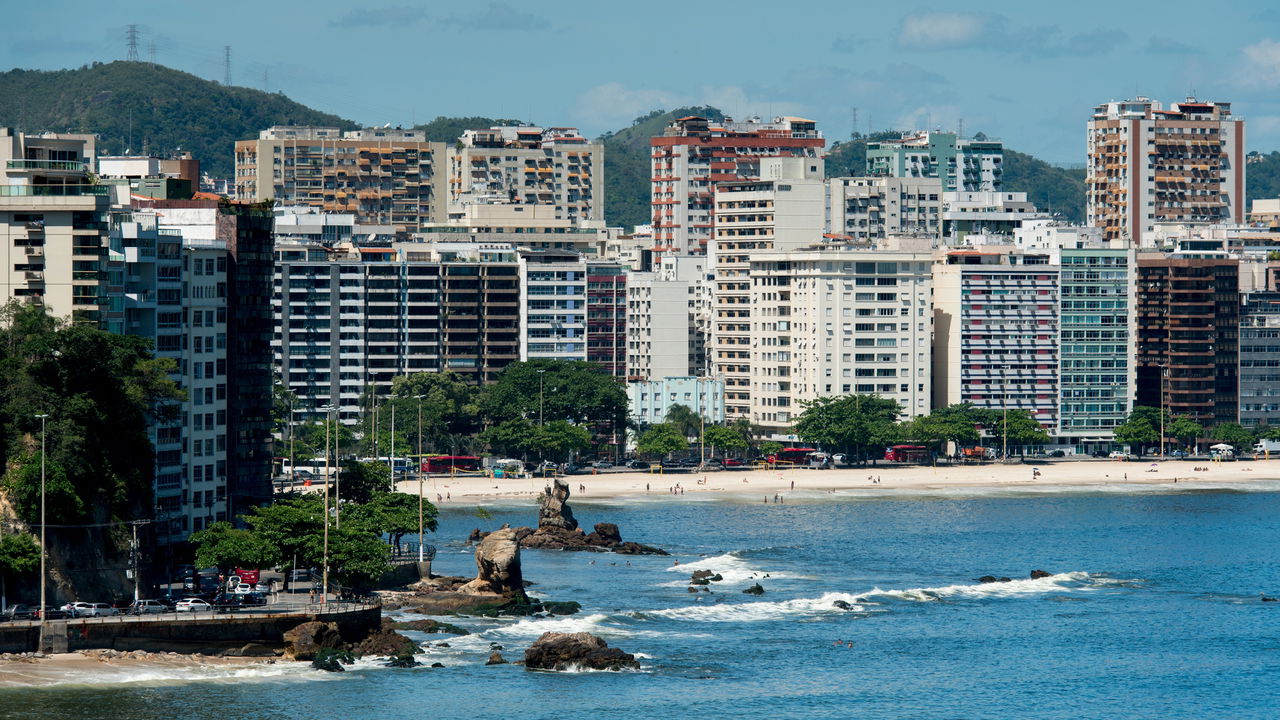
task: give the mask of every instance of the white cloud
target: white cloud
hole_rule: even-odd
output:
[[[992,22],[992,17],[983,15],[945,12],[930,12],[922,14],[910,15],[903,20],[898,39],[900,44],[908,47],[940,49],[965,47],[973,44],[986,35]]]
[[[1242,50],[1246,62],[1246,66],[1242,80],[1245,85],[1272,87],[1280,84],[1280,43],[1268,38],[1252,45],[1246,46]]]

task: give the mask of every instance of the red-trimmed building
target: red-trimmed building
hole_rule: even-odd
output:
[[[760,179],[760,159],[772,157],[821,157],[825,142],[814,121],[793,117],[777,117],[770,123],[751,118],[744,122],[735,122],[728,118],[721,122],[712,122],[696,115],[677,119],[667,127],[663,135],[651,139],[651,204],[655,248],[682,254],[705,254],[713,233],[715,221],[715,189],[718,183]]]

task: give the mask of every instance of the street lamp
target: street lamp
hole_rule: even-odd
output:
[[[322,589],[321,604],[327,601],[329,570],[329,557],[328,553],[329,537],[329,513],[330,447],[329,443],[330,435],[330,418],[333,408],[332,404],[318,408],[325,412],[325,469],[324,492],[323,529],[323,546]]]
[[[34,417],[41,419],[41,438],[40,527],[40,546],[41,550],[40,561],[40,621],[38,643],[38,654],[43,654],[45,645],[45,636],[47,617],[46,578],[46,560],[47,554],[46,535],[46,422],[49,414],[38,414]]]
[[[1165,444],[1166,440],[1165,435],[1166,410],[1165,383],[1168,372],[1168,367],[1166,363],[1162,363],[1157,365],[1160,371],[1160,455],[1163,460],[1165,456]]]
[[[424,503],[423,496],[424,492],[422,467],[423,459],[422,426],[422,400],[424,396],[420,394],[415,396],[418,401],[418,455],[417,459],[418,465],[419,507],[418,561],[420,565],[425,561],[423,536],[424,532]]]

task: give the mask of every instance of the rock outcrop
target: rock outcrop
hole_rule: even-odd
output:
[[[516,527],[515,531],[523,547],[530,549],[543,549],[552,550],[614,552],[620,554],[643,555],[641,554],[668,555],[666,551],[659,548],[632,542],[624,542],[616,525],[611,523],[597,523],[593,533],[586,534],[580,529],[569,530],[557,527],[540,527],[536,530]]]
[[[759,596],[764,594],[765,590],[759,583],[756,583],[742,591],[745,594],[749,594]]]
[[[418,645],[408,638],[395,631],[395,622],[387,618],[383,618],[381,627],[378,631],[371,633],[359,642],[351,645],[350,650],[357,656],[371,655],[393,657],[407,654],[411,656],[419,650]]]
[[[618,648],[610,648],[605,641],[588,633],[563,633],[547,632],[540,636],[525,652],[524,662],[527,669],[539,669],[560,671],[579,668],[603,670],[619,670],[623,668],[638,668],[639,664],[634,656]]]
[[[538,528],[560,528],[571,531],[577,530],[579,526],[568,504],[568,500],[570,496],[570,485],[556,477],[545,489],[541,497]]]
[[[514,531],[509,528],[503,528],[490,534],[482,540],[476,550],[477,578],[457,588],[459,592],[470,594],[490,594],[516,598],[525,598],[520,562],[520,544],[516,538]]]
[[[998,577],[990,575],[985,575],[977,579],[978,583],[983,583],[1012,582],[1011,578],[1007,577]]]
[[[312,621],[302,623],[283,634],[285,649],[284,655],[288,659],[303,661],[314,660],[321,650],[341,648],[343,642],[336,623]]]
[[[1043,570],[1037,569],[1031,571],[1030,575],[1030,579],[1038,579],[1050,577],[1053,574]]]

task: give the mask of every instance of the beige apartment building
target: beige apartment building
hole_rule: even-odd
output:
[[[235,143],[235,177],[237,198],[248,202],[274,199],[283,204],[317,207],[329,212],[354,214],[361,224],[392,225],[400,235],[419,231],[425,224],[446,219],[446,143],[428,142],[422,131],[386,128],[373,128],[345,132],[333,127],[277,126],[261,131],[258,139]]]
[[[751,350],[749,364],[750,392],[750,420],[776,439],[791,439],[790,423],[804,410],[804,403],[823,397],[855,394],[876,395],[899,402],[903,420],[930,412],[933,314],[931,237],[896,237],[874,243],[824,244],[801,249],[758,252],[750,257]]]
[[[100,317],[104,281],[102,264],[105,260],[110,186],[91,185],[89,173],[93,170],[95,135],[47,133],[33,136],[0,127],[0,252],[4,253],[5,268],[0,272],[0,303],[15,299],[45,305],[53,315],[96,324]]]
[[[509,126],[465,131],[455,147],[449,149],[448,203],[450,220],[460,219],[470,205],[517,205],[554,207],[556,219],[572,222],[603,221],[603,147],[601,143],[589,141],[574,128],[544,128],[528,126]]]
[[[760,161],[761,180],[719,183],[715,193],[716,228],[709,259],[715,275],[714,301],[708,364],[711,375],[724,379],[726,416],[730,421],[751,416],[751,361],[753,344],[750,263],[756,253],[769,250],[789,250],[810,245],[821,240],[825,221],[825,201],[824,164],[821,158],[766,158]]]
[[[1232,115],[1230,103],[1197,101],[1192,98],[1164,109],[1161,103],[1140,96],[1134,100],[1108,102],[1095,107],[1087,128],[1087,223],[1103,228],[1105,239],[1127,238],[1146,248],[1158,223],[1172,222],[1194,224],[1242,223],[1245,218],[1245,120]]]
[[[873,241],[897,235],[925,235],[935,238],[942,237],[942,181],[936,177],[905,177],[875,176],[831,178],[828,182],[829,230],[838,240]]]

